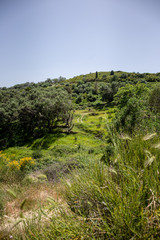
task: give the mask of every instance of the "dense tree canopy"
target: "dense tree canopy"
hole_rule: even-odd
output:
[[[60,121],[68,126],[72,108],[72,104],[67,91],[63,90],[59,88],[51,87],[53,88],[34,88],[21,90],[11,89],[1,90],[0,93],[1,102],[0,103],[0,145],[5,146],[19,142],[23,142],[27,140],[31,137],[37,137],[52,131],[52,130],[56,125]]]
[[[58,123],[65,124],[69,129],[72,121],[72,102],[75,108],[84,108],[88,107],[101,108],[105,108],[111,105],[116,105],[118,107],[119,111],[116,116],[116,125],[125,129],[133,130],[138,122],[142,122],[141,120],[152,116],[156,113],[157,117],[160,112],[159,96],[160,88],[156,86],[152,92],[152,89],[155,83],[160,82],[160,73],[155,74],[143,73],[128,73],[120,71],[112,72],[97,72],[95,77],[95,73],[91,73],[86,75],[81,75],[68,80],[62,77],[55,79],[48,78],[46,81],[37,83],[30,83],[18,84],[10,88],[0,88],[0,147],[4,147],[28,141],[29,139],[38,137],[53,131]]]

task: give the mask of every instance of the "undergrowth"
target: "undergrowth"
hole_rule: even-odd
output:
[[[52,215],[48,220],[47,226],[40,222],[37,226],[34,221],[26,222],[23,226],[23,239],[109,239],[113,240],[126,239],[160,239],[160,186],[159,181],[160,165],[159,161],[160,153],[160,145],[156,134],[152,134],[145,136],[129,136],[122,134],[112,136],[110,143],[113,147],[113,152],[109,156],[105,155],[106,159],[101,161],[93,159],[87,160],[82,163],[83,167],[74,169],[71,173],[62,180],[62,193],[67,204],[63,205],[54,201],[50,201],[50,209],[52,209]],[[14,239],[22,239],[20,234],[16,234]]]

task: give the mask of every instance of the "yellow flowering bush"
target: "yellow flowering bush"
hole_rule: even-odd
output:
[[[23,170],[26,166],[30,166],[35,164],[35,160],[33,159],[31,158],[33,157],[23,157],[25,158],[21,158],[19,162],[21,170],[22,168]]]
[[[6,154],[3,153],[3,151],[0,151],[0,157],[1,161],[8,159],[7,158]]]
[[[14,160],[10,162],[9,161],[8,165],[10,169],[15,170],[20,170],[20,165],[18,161]]]
[[[28,165],[28,167],[33,165],[35,164],[35,160],[31,157],[25,157],[18,160],[15,159],[15,155],[13,154],[9,156],[8,156],[1,151],[0,152],[0,162],[1,162],[6,165],[7,165],[9,169],[17,171],[21,170],[21,171],[25,169]]]
[[[6,162],[9,162],[9,158],[6,156],[7,155],[2,152],[4,151],[0,151],[0,165],[2,166],[6,165]]]

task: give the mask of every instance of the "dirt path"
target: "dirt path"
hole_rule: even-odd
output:
[[[78,122],[83,123],[83,117],[86,115],[88,115],[88,113],[85,113],[80,116],[82,117],[77,118],[77,122],[80,123]]]

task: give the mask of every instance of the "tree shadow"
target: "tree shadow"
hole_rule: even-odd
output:
[[[64,137],[65,133],[59,132],[55,132],[57,133],[48,134],[41,138],[34,140],[34,142],[32,142],[31,147],[32,150],[39,148],[44,149],[48,149],[52,143],[53,143],[58,139],[62,137]]]

